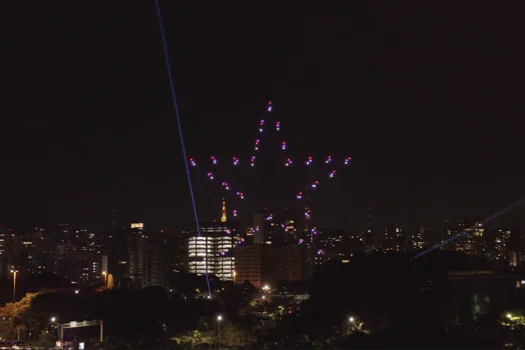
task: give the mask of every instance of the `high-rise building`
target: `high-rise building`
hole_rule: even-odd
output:
[[[143,262],[143,266],[142,271],[143,275],[141,281],[143,288],[148,286],[167,287],[167,263],[168,259],[167,252],[167,241],[161,238],[150,238],[145,241],[143,252],[144,253]]]
[[[108,236],[106,245],[108,248],[109,254],[108,268],[110,272],[116,280],[117,285],[121,285],[121,281],[129,280],[130,267],[129,269],[130,262],[129,255],[130,252],[129,245],[131,241],[129,238],[129,231],[127,227],[118,227]]]
[[[456,234],[465,231],[466,235],[460,240],[456,240],[454,243],[453,249],[458,252],[473,255],[481,255],[484,229],[482,223],[477,223],[471,227],[466,223],[464,222],[459,224],[454,234]]]
[[[269,235],[271,238],[271,243],[274,244],[295,244],[298,242],[297,229],[296,219],[290,211],[287,210],[283,212],[276,215],[276,217],[271,219],[269,226]]]
[[[145,232],[144,223],[132,223],[130,227],[130,234],[128,238],[128,252],[129,256],[128,267],[128,272],[129,276],[133,281],[134,286],[141,286],[142,284],[141,280],[143,276],[143,271],[142,271],[144,264],[143,260],[144,256],[144,247],[147,237]]]
[[[270,230],[272,219],[271,214],[265,210],[261,212],[254,215],[253,222],[253,228],[254,244],[272,244],[272,230]]]
[[[93,282],[101,283],[104,277],[103,272],[107,270],[107,255],[101,255],[94,252],[86,251],[66,251],[57,262],[57,273],[62,276],[70,280],[74,284],[87,284]]]
[[[232,223],[224,222],[214,222],[202,224],[200,228],[200,236],[196,225],[193,225],[182,232],[185,239],[187,255],[187,272],[202,275],[207,273],[212,274],[223,280],[233,280],[233,274],[235,266],[234,248],[239,240],[239,236],[235,227]]]
[[[279,281],[290,282],[296,282],[304,279],[306,271],[307,249],[305,245],[295,244],[278,245],[261,244],[257,245],[240,245],[236,246],[235,251],[236,264],[235,271],[235,282],[239,284],[248,281],[253,285],[259,287],[267,284],[276,285]]]
[[[405,238],[404,233],[398,225],[394,223],[394,225],[385,226],[384,231],[384,235],[381,240],[381,250],[384,252],[400,252],[404,251],[405,244]]]
[[[235,283],[240,284],[248,282],[257,287],[261,287],[265,283],[263,271],[265,263],[265,251],[263,245],[240,245],[235,248],[236,265],[235,270]]]
[[[409,250],[419,250],[424,248],[425,246],[425,241],[426,231],[425,227],[421,226],[413,232],[411,237],[410,238],[409,246]]]
[[[12,235],[9,229],[0,228],[0,278],[4,278],[8,276],[9,272],[9,264],[11,257],[10,250],[11,252]]]

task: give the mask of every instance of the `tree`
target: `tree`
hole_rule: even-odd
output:
[[[251,335],[240,327],[230,322],[225,322],[221,326],[221,332],[220,339],[221,343],[230,347],[244,347],[249,345],[253,340]]]
[[[205,334],[198,330],[194,330],[187,333],[187,335],[179,336],[173,338],[170,340],[176,341],[180,345],[186,348],[200,348],[204,344],[213,344],[215,340],[213,339],[215,338],[209,331]]]
[[[32,324],[36,323],[33,316],[31,312],[31,306],[32,302],[39,293],[29,293],[18,302],[7,303],[4,307],[0,308],[0,317],[5,320],[10,322],[13,331],[19,330],[22,326],[30,330]]]

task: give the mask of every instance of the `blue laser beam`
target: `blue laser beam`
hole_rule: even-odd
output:
[[[192,204],[198,236],[201,237],[201,231],[193,185],[191,179],[190,169],[182,127],[179,108],[176,96],[176,91],[171,66],[169,57],[167,41],[163,19],[162,18],[159,0],[156,0],[156,7],[161,37],[162,37],[163,46],[165,62],[171,91],[173,105],[176,117],[183,156]],[[209,296],[211,299],[211,287],[208,272],[205,273]]]
[[[474,225],[451,237],[416,255],[415,260],[423,256],[436,250],[441,248],[449,243],[474,231],[475,225]],[[481,224],[485,225],[489,222],[524,204],[525,204],[525,198],[519,201],[500,211],[486,218]]]

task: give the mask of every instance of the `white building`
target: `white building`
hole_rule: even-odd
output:
[[[195,224],[183,232],[187,253],[187,269],[189,273],[193,273],[198,275],[202,275],[206,273],[215,275],[222,280],[233,280],[233,275],[235,267],[234,247],[239,242],[239,237],[236,231],[231,224],[224,222],[217,223],[213,223],[203,224],[200,229],[200,237]]]

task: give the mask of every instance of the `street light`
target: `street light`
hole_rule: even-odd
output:
[[[79,290],[78,289],[74,291],[75,294],[79,294]]]
[[[347,336],[349,336],[351,332],[351,325],[353,324],[355,327],[355,318],[352,316],[351,315],[348,319],[347,332]]]
[[[13,274],[13,302],[16,302],[16,287],[17,287],[16,283],[17,275],[19,271],[17,270],[10,270],[11,274]]]
[[[104,276],[104,287],[106,290],[107,286],[107,273],[108,272],[104,271],[102,273]]]
[[[58,322],[58,318],[54,316],[50,318],[50,322],[54,324],[57,323],[57,340],[60,340],[61,331],[60,329],[61,327],[59,323]]]
[[[222,315],[218,315],[217,318],[217,349],[221,348],[220,347],[220,324],[223,318],[222,319]]]

